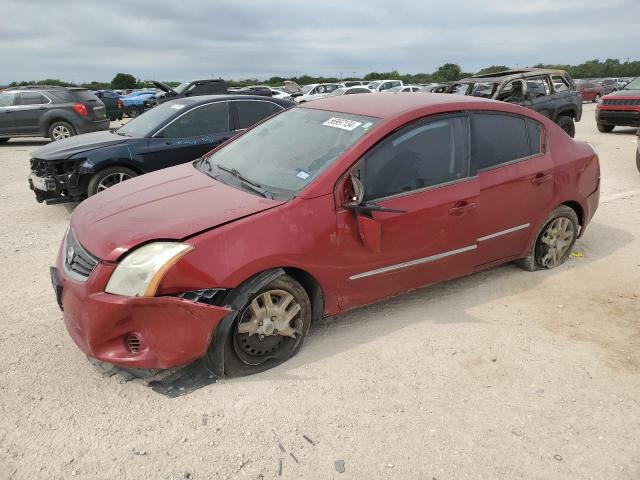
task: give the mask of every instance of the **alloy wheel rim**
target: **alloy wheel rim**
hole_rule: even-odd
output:
[[[60,125],[53,128],[52,135],[55,141],[56,140],[60,140],[66,138],[70,138],[71,134],[70,130],[67,127]]]
[[[541,253],[539,256],[540,265],[545,268],[553,268],[561,264],[568,254],[573,242],[575,233],[575,227],[569,218],[565,217],[559,217],[552,221],[545,229],[540,238],[541,247]]]
[[[100,181],[97,188],[97,192],[105,190],[115,185],[131,178],[131,176],[125,173],[115,173],[108,175]]]
[[[277,289],[263,292],[254,297],[251,302],[245,309],[238,322],[234,337],[235,349],[242,362],[255,365],[262,363],[271,357],[279,355],[282,351],[296,344],[302,335],[303,323],[300,313],[302,309],[291,293]]]

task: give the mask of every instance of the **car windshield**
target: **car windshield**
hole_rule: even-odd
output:
[[[177,93],[180,94],[182,94],[190,84],[192,82],[184,82],[172,89]]]
[[[491,82],[482,83],[478,83],[474,84],[471,93],[472,96],[480,97],[485,98],[491,98],[495,91],[497,87],[497,83]]]
[[[632,81],[623,88],[626,90],[640,90],[640,77],[639,77]]]
[[[368,87],[371,89],[375,89],[382,83],[380,82],[372,82],[368,84]]]
[[[339,96],[343,94],[344,94],[346,89],[342,88],[338,88],[329,94],[329,96]]]
[[[267,196],[279,199],[290,199],[312,182],[321,172],[352,145],[371,130],[378,120],[369,117],[303,108],[295,108],[286,111],[255,127],[237,139],[211,154],[202,161],[194,164],[203,172],[222,181],[246,187],[248,183],[268,193]]]
[[[115,132],[124,136],[141,138],[147,136],[158,127],[166,122],[173,115],[188,105],[183,101],[178,100],[164,103],[156,107],[133,119]]]
[[[307,94],[316,86],[314,85],[304,85],[301,90],[303,94]]]

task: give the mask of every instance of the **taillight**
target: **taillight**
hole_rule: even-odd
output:
[[[77,103],[73,105],[73,107],[74,111],[80,115],[85,117],[88,116],[88,111],[85,105],[84,105],[80,103]]]
[[[121,99],[118,99],[117,103],[119,111],[120,110],[124,109],[123,108],[123,103]]]

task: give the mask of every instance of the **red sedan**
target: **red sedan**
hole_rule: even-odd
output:
[[[116,365],[149,368],[165,368],[183,365],[203,357],[211,370],[223,375],[251,373],[271,367],[295,355],[314,320],[385,299],[403,292],[513,261],[530,271],[557,267],[566,260],[577,237],[584,232],[598,205],[600,170],[597,156],[588,144],[571,139],[555,123],[531,110],[502,102],[467,97],[420,93],[397,96],[352,95],[310,102],[274,116],[197,161],[130,180],[83,201],[75,211],[51,275],[69,334],[87,355]]]
[[[604,90],[602,85],[596,83],[591,81],[583,80],[576,80],[576,84],[578,92],[582,95],[583,101],[588,102],[592,102],[599,103],[604,95]]]

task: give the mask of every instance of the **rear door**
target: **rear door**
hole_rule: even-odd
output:
[[[35,91],[23,91],[18,94],[14,116],[14,123],[17,135],[27,135],[32,134],[39,135],[39,122],[40,118],[45,112],[51,100],[42,93]]]
[[[0,93],[0,138],[9,136],[16,133],[14,122],[15,110],[14,104],[17,96],[15,93]]]
[[[234,119],[234,129],[236,133],[241,132],[270,116],[283,110],[283,107],[273,102],[265,100],[234,100],[230,101],[232,117]]]
[[[196,106],[169,122],[150,138],[148,152],[144,155],[146,167],[150,170],[155,170],[195,160],[228,139],[233,135],[228,101],[219,101]]]
[[[464,115],[434,117],[420,121],[399,130],[383,140],[366,154],[354,170],[364,185],[366,201],[401,212],[378,211],[357,215],[353,211],[340,208],[337,213],[340,254],[344,257],[337,260],[345,276],[339,288],[339,303],[345,309],[357,305],[364,304],[414,288],[466,274],[473,270],[478,229],[479,191],[478,179],[470,176],[468,118]],[[372,243],[377,244],[379,248],[372,248]],[[376,229],[380,235],[374,239]],[[366,244],[362,237],[369,238]]]
[[[491,112],[471,114],[471,159],[472,169],[478,172],[480,195],[478,242],[476,266],[480,267],[502,259],[517,256],[524,250],[531,231],[539,226],[550,210],[554,188],[554,170],[551,156],[544,149],[544,132],[541,124],[525,117]]]

